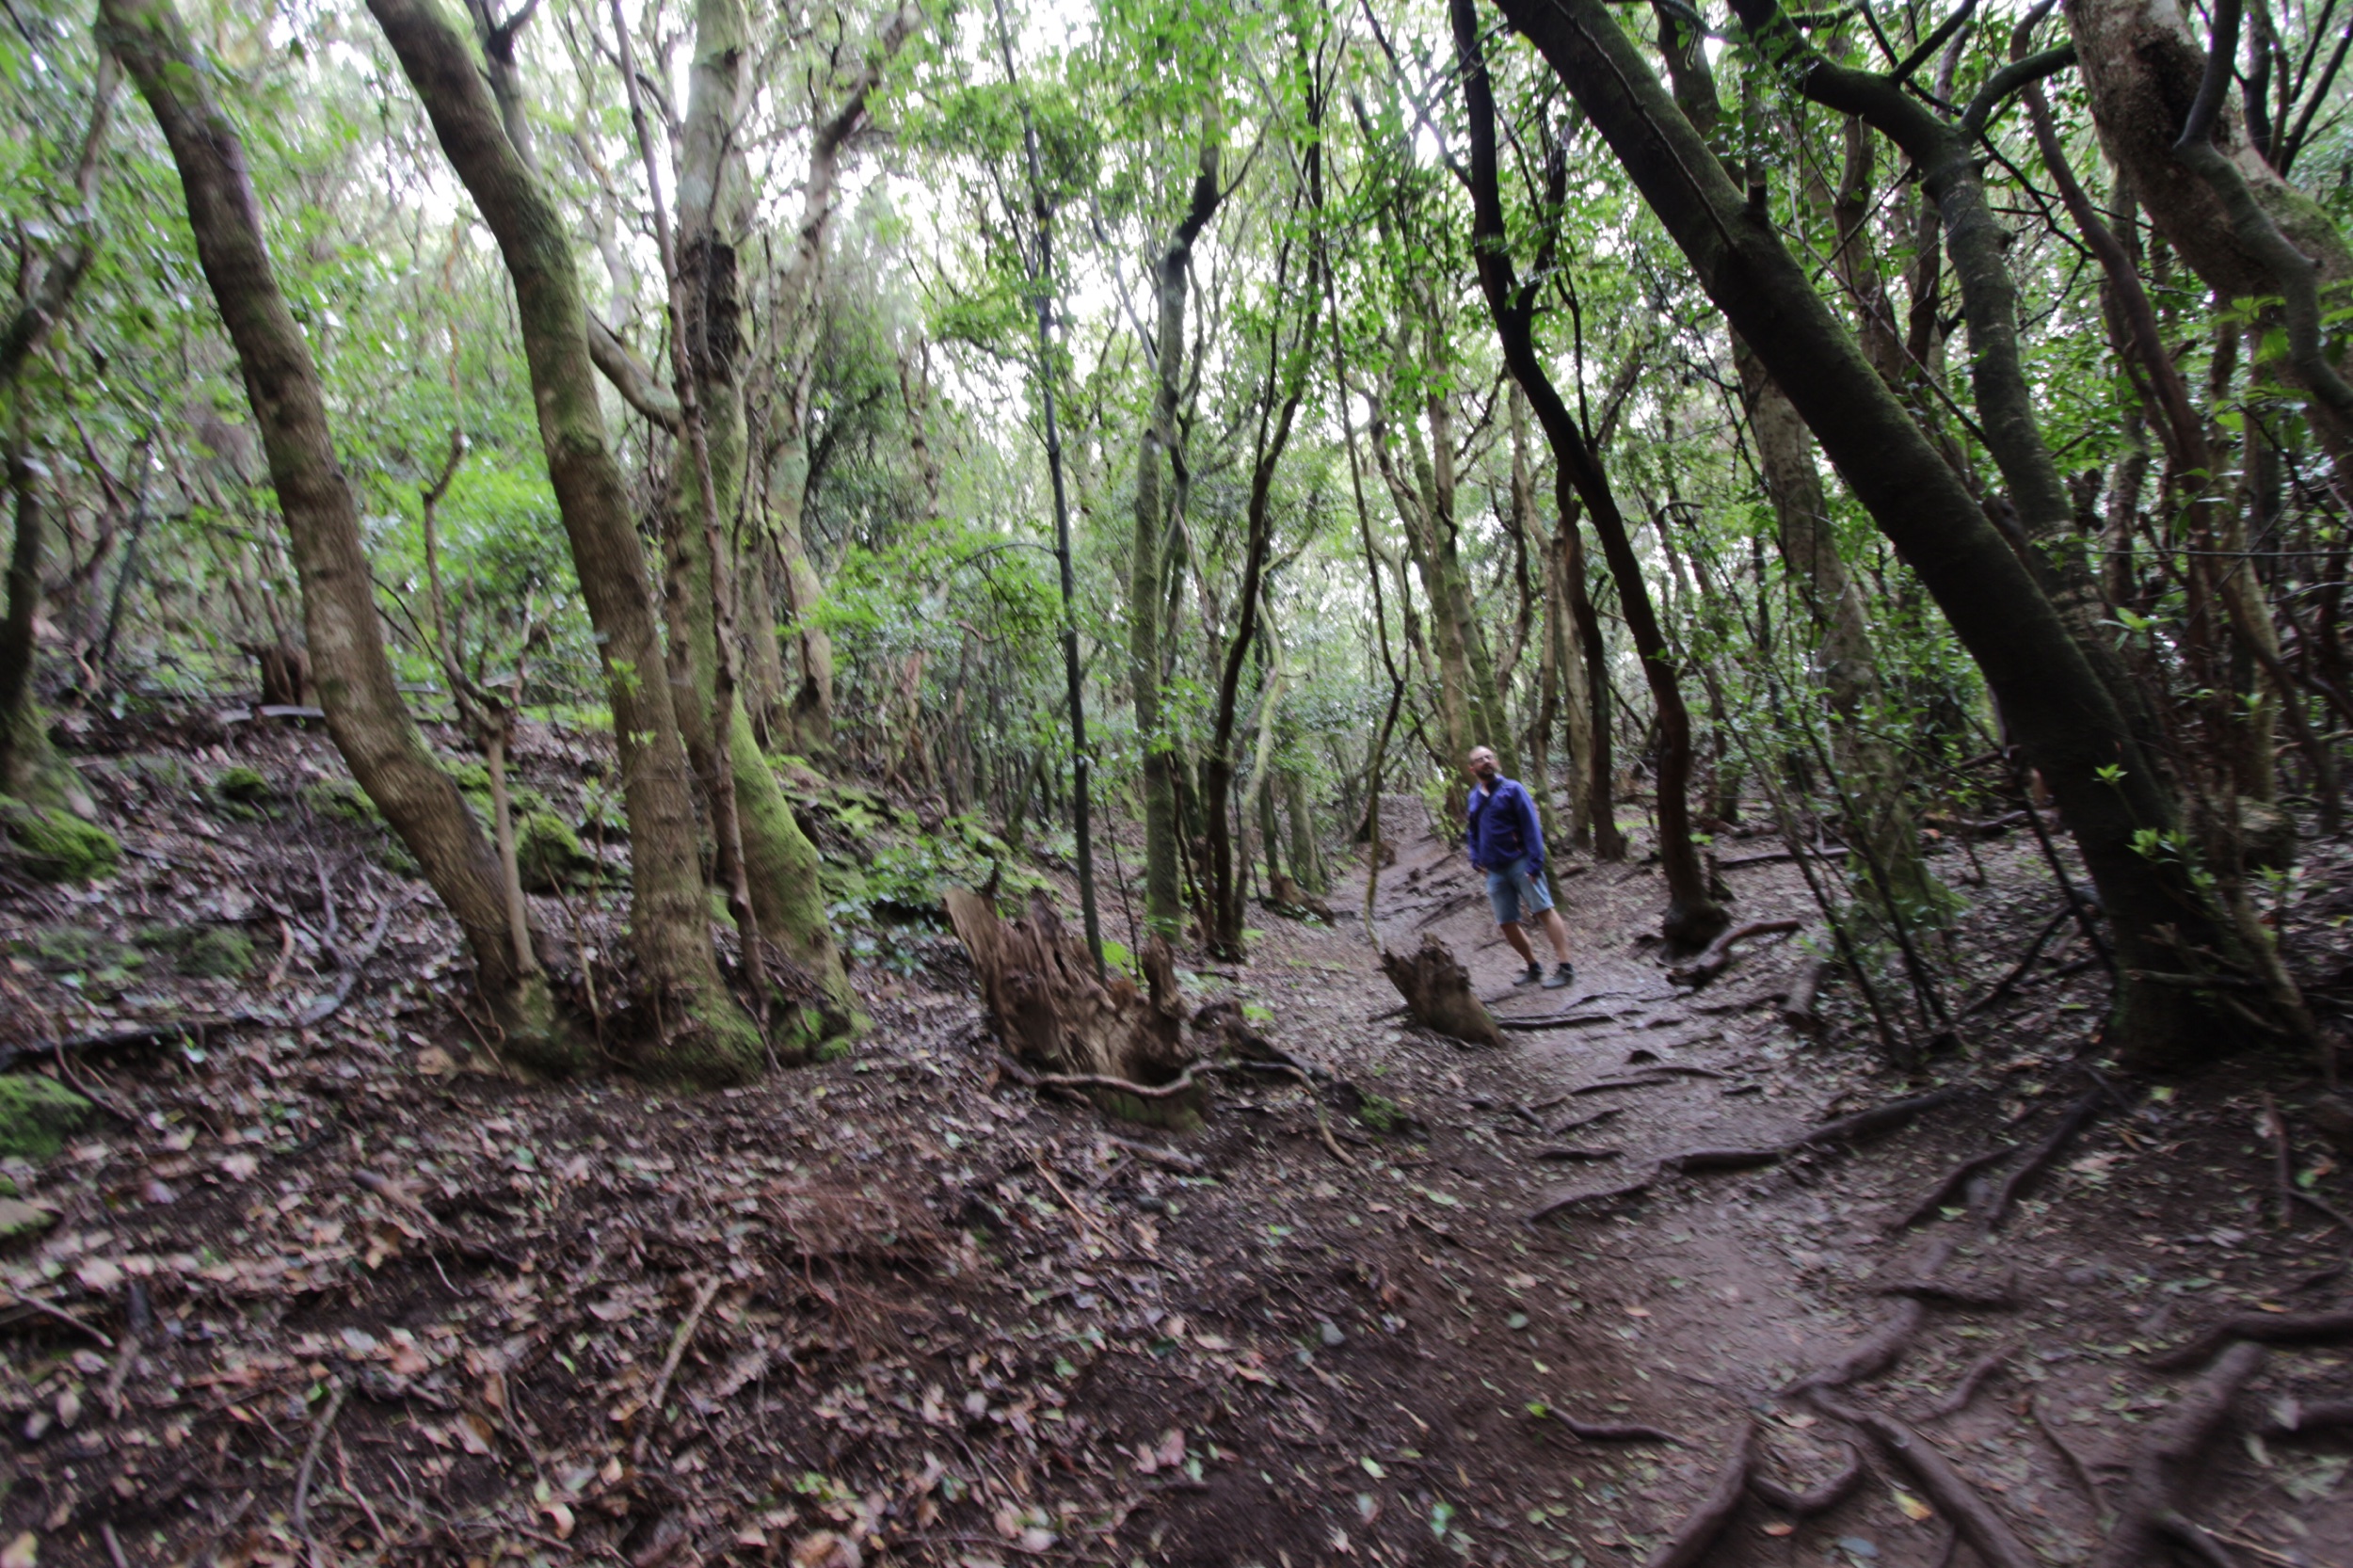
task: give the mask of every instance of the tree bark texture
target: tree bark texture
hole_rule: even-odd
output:
[[[1185,344],[1184,324],[1192,248],[1214,215],[1220,200],[1221,127],[1212,116],[1204,130],[1198,166],[1185,210],[1155,266],[1154,393],[1137,459],[1129,591],[1129,684],[1142,760],[1143,814],[1145,838],[1145,919],[1154,933],[1173,941],[1182,927],[1182,903],[1172,737],[1161,733],[1161,608],[1166,600],[1160,543],[1169,523],[1163,480],[1164,455],[1174,452]]]
[[[1824,305],[1763,214],[1753,214],[1600,0],[1497,0],[1503,14],[1534,43],[1597,126],[1692,265],[1703,286],[1785,391],[1862,503],[1921,579],[1980,668],[2016,737],[2058,799],[2115,925],[2121,968],[2115,1027],[2128,1055],[2143,1063],[2213,1056],[2248,1038],[2248,1026],[2210,993],[2144,983],[2134,971],[2182,972],[2178,965],[2246,966],[2237,933],[2175,855],[2148,853],[2137,834],[2180,835],[2174,803],[2110,693],[2037,582]]]
[[[681,737],[709,794],[716,795],[723,765],[733,795],[745,884],[759,934],[798,970],[788,1000],[801,1014],[777,1047],[789,1058],[803,1057],[821,1041],[851,1032],[859,1014],[826,919],[818,852],[800,829],[735,691],[719,700],[724,629],[719,624],[719,575],[741,581],[737,562],[713,557],[728,542],[708,527],[696,464],[674,463],[665,603],[673,659],[682,656],[689,675],[677,708]],[[732,521],[744,506],[748,439],[741,359],[737,249],[749,222],[747,178],[735,145],[749,26],[739,0],[698,0],[695,56],[678,165],[678,254],[683,322],[716,518]]]
[[[618,750],[632,855],[632,943],[656,1026],[643,1064],[649,1071],[696,1083],[731,1082],[756,1075],[763,1056],[759,1035],[723,987],[712,948],[709,909],[697,858],[694,791],[644,552],[608,438],[588,344],[587,317],[567,226],[504,129],[501,117],[462,40],[433,0],[370,0],[370,7],[427,111],[440,144],[497,242],[512,283],[550,477],[600,648]]]
[[[234,345],[300,578],[310,665],[330,734],[359,783],[409,852],[466,937],[481,989],[505,1036],[502,1048],[527,1064],[546,1070],[575,1071],[590,1062],[584,1044],[555,1016],[545,975],[522,962],[513,940],[499,861],[449,775],[440,766],[402,701],[384,645],[354,496],[337,457],[317,368],[276,280],[238,132],[207,95],[193,48],[167,0],[102,0],[103,40],[122,63],[155,114],[179,169],[200,260]]]
[[[37,656],[36,628],[45,586],[46,528],[24,375],[28,359],[43,344],[77,293],[96,254],[94,194],[98,158],[107,136],[120,73],[110,56],[102,56],[73,182],[82,207],[79,226],[61,240],[38,268],[20,263],[17,302],[0,334],[0,438],[14,514],[4,612],[0,612],[0,793],[88,816],[96,808],[77,773],[56,757],[33,693]]]

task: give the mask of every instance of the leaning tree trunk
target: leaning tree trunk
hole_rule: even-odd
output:
[[[2180,980],[2220,969],[2243,976],[2263,964],[2181,858],[2145,854],[2143,831],[2179,835],[2174,803],[2106,687],[2036,581],[1829,311],[1765,216],[1753,211],[1600,0],[1497,0],[1505,17],[1530,39],[1605,136],[1719,307],[1786,392],[1865,507],[1923,582],[1978,665],[2018,741],[2057,797],[2115,927],[2121,967],[2114,1029],[2129,1058],[2145,1063],[2209,1058],[2250,1038],[2246,1018],[2216,992]],[[2276,1028],[2297,1030],[2296,998],[2257,1000]]]
[[[1219,205],[1222,131],[1213,115],[1206,126],[1186,214],[1176,226],[1154,271],[1157,302],[1153,403],[1138,447],[1129,590],[1129,684],[1142,765],[1143,815],[1145,838],[1145,918],[1155,934],[1173,940],[1181,927],[1183,918],[1172,737],[1163,734],[1161,714],[1163,574],[1160,545],[1168,521],[1162,478],[1163,454],[1175,451],[1184,343],[1184,322],[1192,248]]]
[[[400,698],[382,638],[355,499],[335,454],[321,382],[302,333],[277,284],[237,130],[209,99],[193,47],[167,0],[102,0],[103,40],[125,67],[152,108],[178,166],[199,256],[235,348],[302,586],[306,636],[315,686],[332,737],[358,782],[410,853],[464,934],[508,1053],[544,1070],[577,1070],[593,1061],[585,1044],[558,1018],[532,943],[514,940],[499,860],[447,773],[438,763]]]
[[[1572,494],[1592,516],[1656,704],[1660,738],[1657,803],[1659,855],[1670,898],[1661,932],[1677,948],[1704,949],[1730,921],[1714,899],[1690,830],[1689,797],[1692,750],[1689,720],[1674,662],[1652,605],[1646,582],[1606,472],[1545,368],[1533,340],[1533,290],[1520,286],[1510,256],[1497,181],[1495,114],[1473,0],[1450,0],[1470,133],[1474,245],[1480,280],[1512,375],[1525,392],[1553,451],[1565,516]]]
[[[856,1004],[827,921],[817,852],[798,825],[730,680],[727,699],[720,699],[722,658],[734,645],[720,622],[722,577],[736,579],[735,562],[713,558],[727,541],[706,520],[738,517],[744,498],[748,446],[738,323],[737,251],[749,216],[733,193],[747,188],[735,144],[748,24],[739,0],[700,0],[696,12],[696,56],[679,162],[677,266],[687,364],[694,380],[706,463],[677,462],[667,534],[671,555],[665,601],[673,658],[683,655],[692,699],[678,705],[680,734],[710,796],[717,796],[723,766],[732,796],[744,879],[758,934],[799,971],[792,998],[799,1018],[776,1045],[788,1059],[803,1058],[824,1040],[851,1032],[858,1019]],[[707,510],[698,469],[707,466],[712,490]]]
[[[2009,489],[2009,499],[2033,549],[2028,558],[2045,576],[2046,593],[2146,749],[2155,744],[2161,732],[2153,711],[2117,654],[2085,542],[2073,527],[2073,504],[2040,425],[2022,359],[2017,285],[2008,259],[2011,237],[1991,208],[1979,168],[1979,138],[1986,118],[2009,93],[2064,66],[2072,53],[2064,48],[2007,65],[1983,87],[1957,123],[1945,120],[1888,77],[1836,65],[1814,50],[1773,0],[1734,0],[1744,24],[1789,70],[1799,90],[1817,103],[1860,117],[1900,147],[1919,172],[1922,192],[1935,202],[1968,328],[1969,364],[1980,431]]]
[[[599,645],[619,757],[632,852],[632,944],[659,1031],[645,1058],[648,1070],[693,1082],[728,1082],[757,1076],[764,1057],[760,1035],[723,987],[712,945],[708,902],[697,860],[693,776],[681,740],[646,556],[607,434],[589,347],[587,319],[567,226],[503,128],[499,113],[462,39],[431,0],[370,0],[370,7],[427,111],[442,148],[498,243],[513,286],[550,477]]]

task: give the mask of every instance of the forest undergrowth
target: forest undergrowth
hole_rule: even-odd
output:
[[[2121,1539],[2186,1517],[2233,1561],[2326,1565],[2353,1552],[2346,1505],[2346,1122],[2301,1063],[2243,1064],[2229,1085],[2183,1095],[2090,1065],[2105,979],[2072,935],[2018,967],[2057,900],[2031,837],[2012,830],[1970,847],[1985,880],[1942,962],[1957,998],[2011,989],[1962,1021],[1966,1044],[1902,1072],[1878,1060],[1855,999],[1833,986],[1809,1034],[1782,1018],[1820,933],[1753,939],[1703,988],[1676,984],[1650,931],[1658,874],[1642,862],[1563,868],[1578,986],[1521,992],[1458,856],[1399,798],[1375,916],[1385,945],[1447,939],[1506,1026],[1503,1048],[1467,1048],[1401,1020],[1361,929],[1257,912],[1251,961],[1186,968],[1187,1005],[1225,1001],[1315,1078],[1223,1075],[1195,1133],[1146,1130],[1022,1085],[982,1016],[962,949],[931,923],[891,928],[854,979],[874,1026],[849,1058],[699,1096],[606,1080],[532,1085],[501,1069],[447,979],[458,952],[374,824],[329,809],[341,771],[319,738],[201,722],[94,731],[82,762],[122,837],[120,869],[83,888],[0,883],[14,1052],[68,1032],[84,1047],[16,1057],[9,1087],[62,1080],[96,1108],[49,1159],[10,1160],[0,1366],[12,1451],[1,1510],[10,1562],[840,1562],[1944,1563],[1959,1532],[1984,1562],[2155,1560]],[[2342,850],[2318,843],[2278,921],[2314,997],[2353,983],[2340,925],[2353,904]],[[1796,870],[1727,836],[1717,859],[1743,922],[1809,915]],[[596,743],[549,730],[519,753],[520,776],[558,802],[595,778]],[[195,1016],[243,1021],[195,1032],[149,1027]]]

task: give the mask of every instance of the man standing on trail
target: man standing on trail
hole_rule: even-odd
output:
[[[1468,795],[1466,846],[1473,868],[1485,873],[1492,909],[1506,939],[1527,964],[1518,984],[1541,983],[1545,989],[1566,988],[1574,979],[1566,929],[1541,877],[1546,850],[1534,803],[1522,784],[1501,776],[1496,752],[1481,744],[1468,753],[1467,767],[1473,784]],[[1524,912],[1536,915],[1559,962],[1549,977],[1538,961],[1521,923]]]

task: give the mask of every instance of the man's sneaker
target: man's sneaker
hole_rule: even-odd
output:
[[[1540,964],[1531,962],[1514,984],[1536,984],[1545,981],[1544,969]]]
[[[1571,985],[1575,980],[1575,971],[1572,963],[1564,961],[1559,963],[1550,977],[1542,979],[1542,984],[1544,989],[1561,989]],[[1540,972],[1538,966],[1530,966],[1531,977]]]

